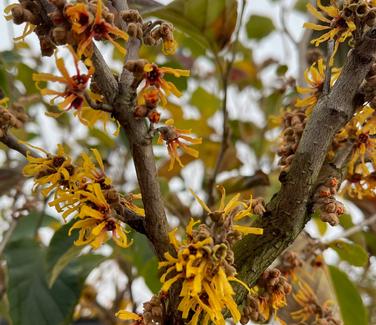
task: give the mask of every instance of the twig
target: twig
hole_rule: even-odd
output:
[[[376,223],[376,214],[371,217],[354,226],[353,227],[348,229],[342,233],[341,233],[337,236],[331,239],[326,241],[326,243],[329,243],[337,240],[342,238],[346,238],[351,236],[362,230],[365,226],[368,226],[373,224]]]
[[[294,39],[294,38],[288,29],[287,26],[285,19],[286,9],[288,9],[284,7],[284,5],[281,6],[280,17],[282,29],[283,31],[291,42],[297,47],[299,46],[299,42]]]
[[[17,225],[19,219],[13,218],[10,224],[8,229],[3,237],[2,241],[0,243],[0,256],[2,256],[6,246],[10,239]]]
[[[221,168],[225,154],[229,146],[231,131],[228,121],[228,111],[227,107],[228,89],[228,84],[229,78],[236,55],[237,46],[239,41],[239,37],[246,6],[247,1],[243,0],[238,24],[232,48],[232,54],[231,58],[226,67],[225,71],[223,71],[221,62],[215,53],[216,62],[221,73],[222,86],[224,93],[222,104],[223,123],[222,126],[223,131],[220,151],[216,161],[216,163],[214,171],[208,182],[208,206],[212,205],[214,202],[214,188],[216,181],[217,176]]]
[[[112,106],[105,103],[98,103],[93,100],[88,93],[89,92],[85,92],[84,95],[85,98],[90,107],[96,110],[100,110],[105,112],[112,113],[113,111],[113,110]]]
[[[23,144],[19,142],[17,138],[10,134],[8,134],[0,138],[0,142],[1,142],[11,149],[12,149],[18,152],[24,156],[26,157],[28,152],[33,156],[35,157],[39,157],[39,156],[35,151]]]
[[[332,57],[334,49],[334,40],[329,40],[328,42],[327,51],[326,66],[325,77],[322,94],[325,95],[329,94],[331,85],[331,74],[332,68],[330,65],[330,58]]]

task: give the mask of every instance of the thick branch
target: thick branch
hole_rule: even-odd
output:
[[[118,91],[118,84],[110,69],[106,63],[101,53],[97,47],[93,44],[94,49],[92,59],[95,69],[94,76],[93,74],[93,79],[98,86],[99,89],[101,89],[102,93],[105,97],[108,103],[111,104],[114,100],[117,95]]]
[[[127,224],[133,229],[138,232],[142,234],[146,234],[145,225],[145,218],[139,215],[130,209],[125,208],[121,210],[121,214],[117,216],[121,221]]]
[[[366,34],[362,43],[350,53],[346,63],[338,80],[335,84],[330,94],[319,100],[305,129],[287,177],[280,190],[272,199],[268,206],[268,211],[257,225],[265,229],[262,237],[248,236],[238,243],[235,253],[237,268],[242,278],[251,285],[283,250],[288,247],[303,229],[310,216],[309,200],[321,173],[320,178],[328,172],[328,168],[332,168],[334,172],[338,172],[334,166],[327,165],[322,168],[328,149],[336,132],[352,117],[356,107],[356,95],[359,87],[374,61],[376,53],[376,29],[372,29]]]
[[[9,134],[6,135],[0,138],[0,142],[1,142],[11,149],[12,149],[18,152],[24,156],[26,157],[27,152],[32,152],[32,150],[28,147],[25,145],[21,143],[13,136]],[[35,156],[39,156],[36,154],[35,152]]]
[[[152,140],[148,133],[148,127],[145,120],[141,119],[137,119],[133,116],[133,112],[137,95],[136,90],[132,87],[133,77],[131,73],[124,70],[123,72],[120,93],[114,106],[114,114],[124,129],[128,137],[135,166],[145,211],[145,227],[146,235],[152,243],[159,259],[163,259],[163,254],[171,249],[168,239],[168,232],[167,221],[163,204],[160,188],[158,181],[155,160],[152,148]]]

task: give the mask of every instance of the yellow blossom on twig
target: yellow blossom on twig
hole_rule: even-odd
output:
[[[158,141],[159,145],[163,143],[164,140],[167,145],[168,151],[170,158],[170,162],[169,169],[171,171],[173,167],[176,160],[181,167],[183,166],[178,154],[177,149],[180,148],[189,155],[198,159],[199,153],[197,150],[191,148],[181,140],[184,140],[192,144],[202,144],[202,138],[193,138],[187,135],[191,133],[191,130],[186,130],[175,128],[173,125],[174,121],[171,119],[165,122],[166,126],[157,129],[160,134]]]
[[[304,27],[310,29],[318,31],[327,31],[323,35],[311,41],[316,46],[320,45],[323,42],[330,40],[334,40],[335,43],[333,53],[330,59],[329,66],[333,66],[334,56],[338,49],[340,43],[344,42],[347,39],[352,36],[352,32],[356,29],[355,23],[350,19],[343,18],[341,11],[338,6],[336,1],[331,0],[331,6],[324,6],[321,4],[321,0],[317,0],[318,10],[312,4],[308,3],[307,6],[308,11],[323,24],[318,24],[307,22],[304,25]]]

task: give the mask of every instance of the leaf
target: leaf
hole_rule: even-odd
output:
[[[158,274],[158,262],[152,249],[149,242],[146,237],[138,233],[134,232],[131,237],[134,238],[134,244],[125,250],[116,248],[119,253],[129,262],[135,267],[137,268],[138,275],[142,276],[150,290],[154,293],[158,292],[161,287]]]
[[[23,63],[18,64],[18,69],[17,80],[19,80],[23,83],[26,90],[26,94],[28,95],[32,94],[39,93],[38,89],[36,88],[35,83],[32,78],[32,76],[35,71],[27,65]]]
[[[47,276],[49,287],[53,285],[59,275],[68,264],[76,258],[77,258],[82,250],[83,246],[75,246],[74,242],[78,237],[78,232],[74,232],[70,237],[68,234],[69,230],[76,221],[75,218],[68,223],[64,225],[57,230],[51,240],[49,246],[47,250]]]
[[[335,290],[340,309],[344,323],[344,325],[367,325],[368,323],[366,311],[361,298],[355,286],[349,279],[346,274],[334,266],[329,266],[329,269],[331,277]]]
[[[105,257],[97,255],[89,255],[80,257],[77,261],[68,265],[60,275],[52,288],[48,288],[46,277],[46,265],[45,256],[46,251],[34,239],[21,239],[8,244],[4,254],[7,262],[8,274],[8,281],[7,285],[8,289],[9,309],[13,325],[66,325],[71,324],[74,308],[78,301],[85,280],[90,271],[100,263]]]
[[[246,28],[247,34],[250,39],[254,39],[259,40],[267,36],[276,29],[275,28],[273,21],[269,18],[264,16],[256,15],[251,15],[246,25]]]
[[[16,241],[20,239],[24,239],[26,238],[31,239],[35,237],[37,227],[46,227],[59,222],[58,220],[50,216],[45,214],[43,216],[42,212],[37,212],[33,211],[35,212],[30,212],[30,214],[26,216],[23,216],[20,218],[16,228],[11,237],[11,241]]]
[[[202,87],[198,87],[193,93],[191,97],[190,104],[196,107],[200,110],[200,112],[203,117],[208,118],[212,116],[219,108],[221,103],[221,100],[216,96],[215,95],[208,92],[203,88]]]
[[[115,144],[115,142],[107,133],[102,131],[97,128],[90,128],[89,131],[89,135],[99,140],[101,144],[102,144],[107,148],[114,148]]]
[[[368,232],[364,232],[363,234],[366,242],[367,248],[367,249],[372,255],[376,256],[376,235],[374,232],[370,231]]]
[[[150,16],[155,16],[173,23],[175,27],[186,33],[197,41],[202,47],[210,49],[217,53],[227,45],[235,28],[237,19],[237,0],[175,0],[165,7],[151,10],[147,14]]]
[[[357,266],[363,266],[367,264],[368,260],[368,255],[366,251],[358,244],[355,243],[338,240],[335,241],[330,243],[329,247],[336,251],[342,260],[346,261],[352,265]]]

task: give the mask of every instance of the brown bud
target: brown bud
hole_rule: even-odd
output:
[[[48,14],[48,15],[52,22],[55,26],[61,25],[65,22],[65,18],[61,12],[57,10],[56,10],[52,12]]]
[[[60,9],[64,7],[66,3],[66,0],[49,0],[50,2]]]
[[[148,118],[151,123],[158,123],[160,120],[160,116],[161,114],[155,109],[154,109],[150,111],[147,115]]]
[[[332,202],[330,203],[324,206],[326,207],[324,208],[327,213],[335,213],[337,209],[337,204],[334,202]]]
[[[139,118],[144,118],[148,115],[149,111],[147,107],[143,105],[139,105],[135,107],[134,113],[134,117]]]
[[[18,6],[14,6],[11,10],[11,14],[13,18],[13,22],[18,25],[23,23],[25,22],[24,11],[23,7],[20,5],[16,5]]]
[[[338,217],[336,213],[323,213],[320,215],[320,219],[325,222],[327,222],[332,226],[338,225],[339,221]]]
[[[143,41],[145,45],[150,46],[154,46],[156,44],[156,40],[149,34],[143,38]]]
[[[138,29],[138,27],[136,23],[129,23],[127,27],[127,32],[130,37],[133,38],[137,37]]]
[[[39,38],[40,42],[40,46],[41,50],[43,56],[52,56],[56,47],[55,46],[48,37],[44,36],[40,36]]]

